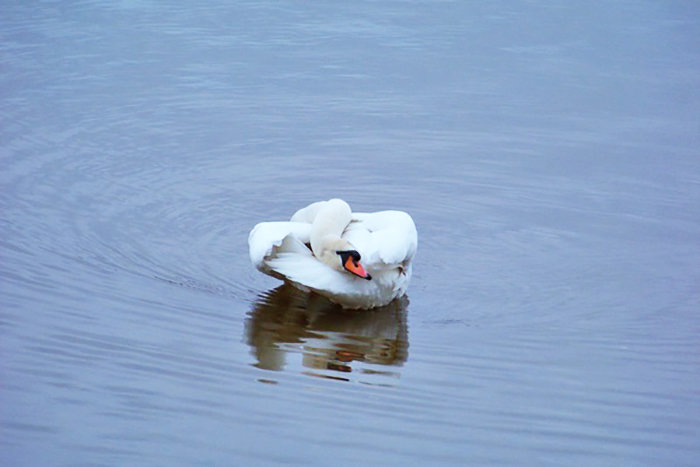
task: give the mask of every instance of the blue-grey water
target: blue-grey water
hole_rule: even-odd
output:
[[[166,2],[85,0],[58,2],[2,1],[0,22],[0,464],[5,465],[462,465],[697,465],[700,452],[700,8],[695,1],[329,1]],[[358,210],[402,209],[412,214],[419,231],[419,247],[407,298],[378,311],[348,312],[261,274],[248,263],[247,233],[257,221],[285,219],[307,203],[338,196]]]

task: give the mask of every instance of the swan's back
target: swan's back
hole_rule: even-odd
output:
[[[366,262],[374,264],[393,265],[407,264],[411,262],[417,250],[417,231],[412,218],[406,212],[390,210],[373,213],[353,213],[352,221],[346,229],[344,236],[347,240],[358,248]]]

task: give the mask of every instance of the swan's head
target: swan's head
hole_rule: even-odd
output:
[[[342,238],[329,235],[321,239],[321,247],[316,255],[316,249],[314,253],[320,261],[333,268],[342,272],[346,272],[367,280],[371,280],[371,276],[363,267],[360,262],[361,256],[354,246]]]
[[[372,278],[370,274],[366,272],[360,263],[361,256],[357,250],[345,250],[343,251],[336,251],[336,253],[340,258],[343,269],[366,280],[371,280]]]

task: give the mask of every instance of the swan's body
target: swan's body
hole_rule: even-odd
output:
[[[257,269],[269,275],[287,281],[300,288],[314,291],[345,307],[352,308],[369,308],[386,305],[394,299],[405,294],[412,272],[411,262],[417,247],[417,234],[413,220],[407,213],[399,211],[384,211],[373,213],[352,213],[348,204],[338,198],[312,204],[296,212],[288,222],[264,222],[255,226],[249,236],[249,251],[251,260]]]

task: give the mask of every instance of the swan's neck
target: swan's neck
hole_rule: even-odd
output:
[[[351,211],[349,205],[342,200],[334,199],[327,202],[318,212],[313,222],[310,240],[312,250],[314,254],[319,260],[336,269],[343,269],[336,252],[351,249],[348,242],[341,238],[343,232],[351,220]]]

